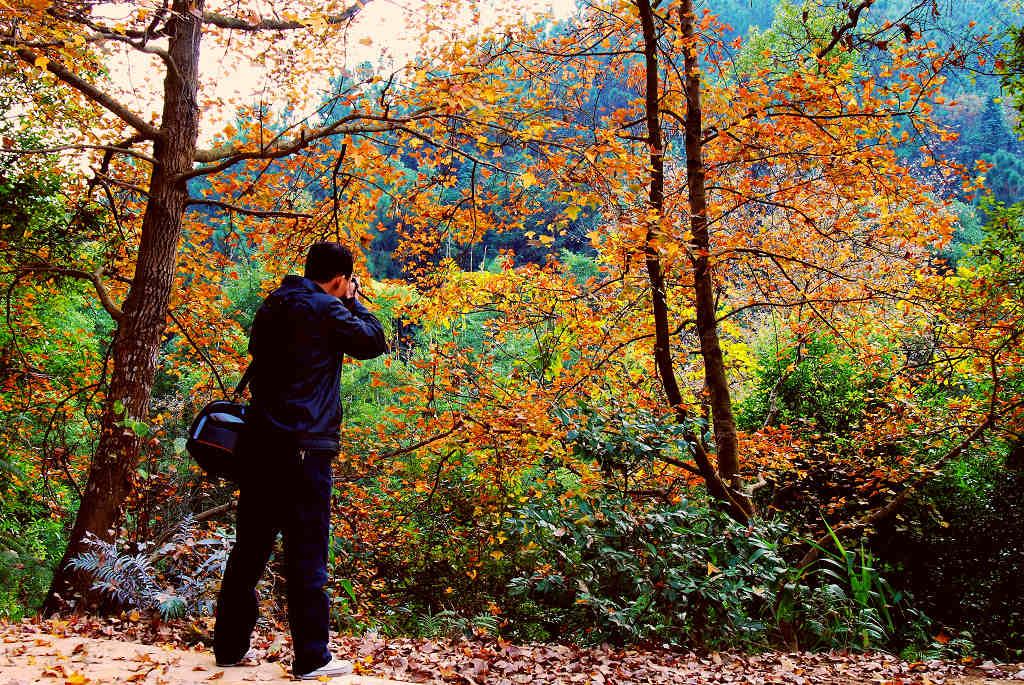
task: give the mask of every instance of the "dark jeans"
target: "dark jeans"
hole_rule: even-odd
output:
[[[247,460],[252,466],[240,485],[236,540],[228,560],[217,603],[214,648],[217,662],[228,663],[241,659],[249,649],[250,638],[259,614],[256,587],[271,555],[278,532],[283,536],[288,614],[294,649],[293,672],[300,675],[325,665],[331,658],[328,648],[329,601],[324,589],[326,583],[331,489],[331,465],[336,452],[331,450],[269,449],[265,446],[251,451],[264,457]]]

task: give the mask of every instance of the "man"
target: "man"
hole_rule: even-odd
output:
[[[218,600],[214,642],[216,661],[221,666],[243,665],[259,612],[255,589],[272,552],[277,533],[283,536],[288,612],[294,648],[293,674],[306,680],[341,675],[352,671],[352,663],[335,659],[328,650],[329,603],[324,588],[327,578],[332,462],[339,449],[341,364],[345,353],[357,359],[371,359],[387,351],[382,325],[358,300],[358,281],[352,276],[353,262],[350,250],[337,243],[323,242],[310,246],[303,278],[290,274],[262,304],[254,320],[248,349],[253,358],[252,400],[238,451],[250,466],[240,485],[236,542],[228,560]]]

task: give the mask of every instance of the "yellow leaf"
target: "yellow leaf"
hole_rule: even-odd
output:
[[[497,550],[490,553],[490,557],[491,556],[496,560],[500,560],[504,555],[503,551]]]
[[[368,37],[365,37],[359,40],[360,44],[369,46],[373,44],[372,38]]]
[[[719,572],[719,569],[714,565],[710,562],[707,562],[707,575],[711,575],[715,573]]]
[[[34,62],[35,66],[41,69],[46,69],[49,62],[49,59],[43,56],[38,56]]]
[[[535,184],[537,180],[534,174],[528,171],[522,174],[521,177],[522,183],[524,188],[528,188]]]
[[[565,210],[565,214],[572,220],[576,220],[579,216],[582,208],[574,205],[569,207]]]
[[[88,682],[89,679],[82,674],[77,671],[74,671],[68,676],[66,681],[66,685],[83,685]]]

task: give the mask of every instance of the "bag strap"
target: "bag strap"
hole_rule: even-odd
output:
[[[238,383],[233,394],[233,398],[236,398],[242,394],[252,378],[254,371],[254,361],[249,364]]]

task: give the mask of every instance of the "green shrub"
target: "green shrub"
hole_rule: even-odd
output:
[[[574,457],[586,462],[597,462],[610,483],[613,475],[625,482],[635,482],[644,475],[655,471],[655,465],[661,457],[666,456],[681,460],[690,460],[692,449],[689,434],[701,432],[706,426],[697,418],[688,425],[682,425],[669,416],[655,414],[648,410],[634,407],[626,403],[621,406],[613,405],[601,411],[591,406],[561,407],[555,410],[556,415],[567,427],[566,438],[572,445]]]
[[[829,527],[832,542],[826,547],[818,547],[822,554],[814,563],[791,574],[790,579],[782,588],[776,606],[776,623],[791,628],[789,637],[802,649],[843,648],[869,649],[881,645],[891,651],[922,646],[927,642],[931,629],[931,620],[911,604],[911,597],[903,591],[895,590],[877,569],[878,561],[861,540],[859,549],[847,548]]]
[[[818,436],[823,434],[841,438],[858,428],[869,400],[873,384],[872,375],[830,336],[815,334],[800,342],[777,340],[759,347],[753,388],[738,404],[738,423],[744,430],[756,430],[764,424],[793,426],[801,433]]]
[[[16,621],[36,613],[44,598],[51,582],[53,558],[59,558],[63,542],[60,535],[59,523],[48,518],[33,521],[29,525],[15,529],[5,523],[5,519],[0,516],[0,620]]]
[[[522,507],[506,526],[511,539],[519,549],[508,590],[519,604],[508,608],[509,630],[517,637],[568,640],[588,645],[609,641],[618,644],[652,643],[705,648],[761,648],[772,646],[794,648],[901,649],[908,644],[927,644],[931,623],[912,605],[910,596],[887,583],[867,547],[828,552],[808,568],[798,569],[784,559],[781,551],[792,539],[791,532],[776,522],[759,522],[743,527],[721,512],[695,502],[637,504],[613,496],[593,498],[568,497],[562,509],[545,500]]]
[[[1024,654],[1024,517],[1024,471],[1005,468],[1004,455],[997,449],[969,455],[947,466],[906,509],[902,521],[894,521],[878,531],[873,546],[877,553],[901,569],[901,585],[914,593],[919,607],[936,621],[950,642],[942,647],[948,651],[950,644],[968,641],[988,657],[1018,661]]]
[[[510,594],[521,599],[519,621],[538,624],[548,635],[593,644],[602,642],[631,643],[655,640],[679,645],[734,646],[765,642],[771,626],[761,619],[769,615],[775,587],[786,569],[776,548],[777,532],[767,525],[749,528],[739,526],[722,513],[691,503],[644,508],[615,497],[591,499],[577,497],[567,501],[564,511],[541,503],[525,506],[509,522],[507,530],[519,547],[517,575],[509,583]]]
[[[38,610],[48,590],[54,565],[61,558],[66,542],[62,522],[51,515],[51,511],[41,493],[43,486],[35,479],[28,477],[25,468],[0,446],[0,620],[15,620],[32,615]]]

